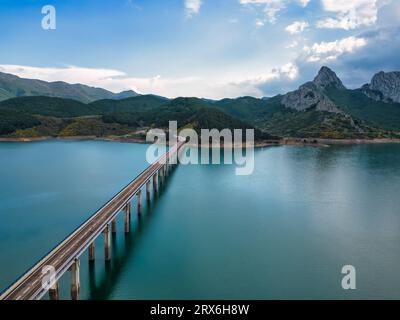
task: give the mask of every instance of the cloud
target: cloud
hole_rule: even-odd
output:
[[[276,23],[277,19],[278,13],[287,7],[291,3],[295,3],[305,8],[311,0],[239,0],[239,4],[245,5],[262,6],[265,17],[265,20],[273,24]]]
[[[322,62],[326,61],[335,60],[340,56],[346,53],[351,53],[364,46],[368,43],[366,39],[352,36],[331,42],[325,42],[315,43],[310,47],[306,45],[303,49],[306,55],[307,62]]]
[[[265,25],[264,21],[260,19],[256,19],[255,24],[257,28],[259,28]]]
[[[249,78],[238,81],[232,81],[230,84],[237,86],[240,86],[250,88],[254,91],[259,91],[259,87],[271,82],[279,80],[294,80],[299,77],[299,72],[298,68],[295,64],[290,62],[279,67],[274,68],[267,72],[263,74]],[[260,91],[257,95],[256,96],[263,95]]]
[[[400,61],[398,58],[398,52],[400,52],[400,27],[388,28],[385,27],[362,33],[358,36],[367,39],[367,45],[357,50],[357,54],[347,55],[344,56],[335,63],[335,67],[339,70],[343,70],[343,79],[348,83],[349,87],[359,87],[363,84],[370,81],[372,75],[382,70],[385,71],[400,71]]]
[[[309,24],[305,21],[296,21],[291,24],[287,26],[285,30],[291,34],[297,34],[302,32],[309,27]]]
[[[245,5],[254,5],[258,6],[263,5],[264,9],[263,9],[265,16],[266,20],[271,23],[275,23],[277,19],[277,15],[280,11],[286,7],[286,0],[239,0],[240,4]]]
[[[95,87],[104,88],[114,92],[118,92],[129,89],[144,94],[155,94],[171,98],[182,96],[193,96],[216,99],[249,95],[262,97],[263,93],[259,88],[259,86],[273,81],[285,79],[290,80],[297,78],[298,74],[298,69],[296,65],[289,63],[279,67],[275,68],[262,74],[248,77],[239,75],[236,79],[229,78],[203,77],[188,76],[188,77],[165,78],[159,75],[147,78],[131,77],[119,70],[98,68],[100,69],[71,66],[60,68],[37,67],[17,65],[0,65],[0,72],[10,73],[25,78],[37,79],[47,81],[64,81],[70,83],[80,83]]]
[[[87,68],[72,66],[61,68],[34,67],[30,66],[12,65],[0,65],[0,71],[13,74],[24,78],[37,79],[51,82],[56,81],[63,81],[69,83],[78,83],[85,84],[90,86],[103,88],[115,92],[126,90],[133,90],[140,93],[151,93],[163,95],[170,97],[175,95],[179,95],[179,87],[185,88],[185,85],[196,82],[197,78],[192,77],[170,78],[164,78],[159,75],[147,78],[129,77],[125,72],[113,69],[93,68]]]
[[[201,8],[202,2],[201,0],[185,0],[184,4],[185,6],[186,16],[190,18],[199,13]]]
[[[231,86],[235,86],[245,93],[247,90],[248,95],[259,97],[276,95],[278,93],[284,93],[288,91],[292,90],[299,85],[299,80],[301,83],[299,68],[295,63],[291,62],[278,67],[277,67],[258,76],[248,78],[241,81],[233,82]]]
[[[345,0],[321,0],[323,8],[326,11],[335,14],[335,16],[326,18],[317,22],[317,28],[342,29],[348,30],[355,29],[361,26],[366,26],[375,24],[377,20],[378,10],[381,6],[386,4],[391,0],[351,0],[353,1]]]
[[[0,65],[0,72],[10,73],[25,78],[34,79],[38,79],[46,81],[64,81],[70,83],[78,83],[76,82],[92,85],[102,81],[107,81],[107,79],[115,78],[125,76],[125,73],[118,70],[110,69],[101,69],[85,68],[73,66],[70,66],[62,68],[35,67],[15,65]]]
[[[299,0],[299,4],[300,3],[302,7],[307,7],[307,6],[311,0]]]

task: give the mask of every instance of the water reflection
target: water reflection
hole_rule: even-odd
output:
[[[175,170],[173,169],[169,174],[162,184],[158,186],[157,192],[151,191],[151,199],[146,198],[142,207],[142,211],[139,215],[136,210],[137,202],[132,200],[132,210],[130,222],[130,233],[124,235],[122,239],[118,238],[117,233],[112,233],[112,242],[111,261],[105,261],[105,267],[103,272],[96,274],[96,269],[95,264],[89,263],[89,294],[88,299],[93,300],[106,300],[110,298],[114,289],[114,285],[118,282],[124,268],[127,263],[134,264],[135,249],[148,228],[151,228],[151,223],[153,216],[153,212],[157,205],[158,201],[163,195],[169,183],[169,180],[173,177]],[[120,230],[116,232],[124,232]],[[124,214],[120,213],[121,217]]]

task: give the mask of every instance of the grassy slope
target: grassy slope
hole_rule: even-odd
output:
[[[365,121],[372,125],[372,126],[382,128],[388,130],[400,130],[400,104],[396,103],[390,103],[378,102],[365,96],[359,89],[355,90],[340,90],[330,89],[328,92],[329,97],[344,111],[355,118]]]

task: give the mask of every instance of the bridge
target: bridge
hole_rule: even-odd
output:
[[[79,274],[80,266],[80,257],[87,249],[89,253],[89,261],[93,262],[95,258],[95,247],[94,243],[97,237],[104,233],[104,257],[107,262],[111,259],[110,232],[116,233],[116,220],[119,213],[124,211],[124,233],[130,233],[131,204],[132,198],[137,197],[137,213],[140,214],[142,210],[142,190],[145,186],[147,201],[150,201],[151,189],[151,182],[155,193],[168,176],[173,167],[178,164],[177,156],[183,149],[185,143],[184,139],[178,139],[178,143],[173,146],[155,162],[147,168],[82,224],[72,233],[0,295],[0,300],[39,300],[48,292],[51,300],[59,300],[59,285],[58,281],[67,271],[71,271],[71,298],[75,300],[79,299],[80,291],[80,278]]]

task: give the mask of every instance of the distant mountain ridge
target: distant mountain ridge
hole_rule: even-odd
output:
[[[20,78],[20,77],[10,74],[0,72],[0,101],[16,97],[33,96],[45,96],[72,99],[85,103],[87,103],[102,99],[123,99],[139,95],[132,90],[124,91],[120,93],[114,93],[105,89],[92,87],[81,84],[70,84],[62,81],[52,82],[48,82],[40,80]]]
[[[283,95],[260,99],[248,96],[232,99],[217,100],[194,98],[182,98],[170,99],[153,95],[141,95],[118,100],[103,99],[88,103],[84,103],[69,99],[42,96],[13,98],[0,102],[0,135],[22,136],[59,135],[81,135],[85,134],[100,136],[130,134],[151,127],[167,127],[168,121],[177,120],[179,127],[190,127],[198,130],[202,128],[255,128],[259,137],[299,137],[303,138],[360,139],[400,137],[400,103],[394,101],[400,93],[398,82],[399,72],[379,73],[373,77],[370,84],[354,90],[347,89],[335,72],[327,67],[322,67],[314,79],[302,85],[296,90]]]

